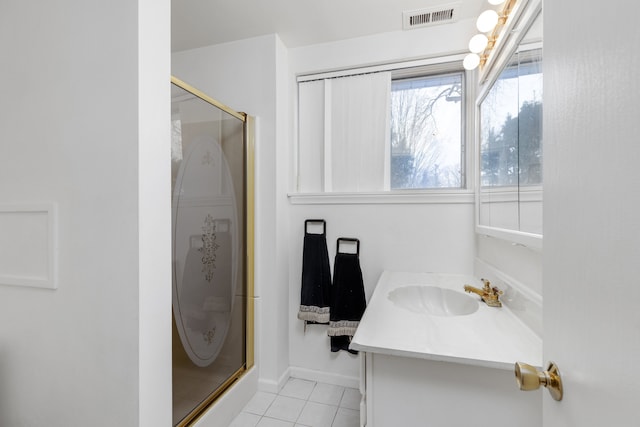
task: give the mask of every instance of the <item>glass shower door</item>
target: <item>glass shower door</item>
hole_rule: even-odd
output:
[[[247,157],[246,116],[232,111],[176,79],[172,79],[172,179],[173,343],[173,425],[187,425],[214,401],[216,397],[247,369],[247,318],[250,295],[247,277],[247,206],[246,169]]]

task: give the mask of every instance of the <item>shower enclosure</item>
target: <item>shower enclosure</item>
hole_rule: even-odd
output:
[[[173,426],[186,426],[193,422],[224,391],[253,365],[253,118],[230,109],[176,78],[172,78],[172,175],[173,347]]]

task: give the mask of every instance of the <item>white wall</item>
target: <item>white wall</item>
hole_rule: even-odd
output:
[[[318,204],[291,204],[290,209],[289,250],[289,301],[290,359],[292,375],[355,386],[359,371],[358,359],[345,352],[331,353],[325,325],[308,326],[305,334],[303,323],[296,317],[300,301],[302,246],[304,231],[304,220],[310,218],[323,218],[327,221],[328,247],[332,266],[337,237],[355,237],[361,240],[361,262],[367,299],[371,296],[382,270],[455,272],[472,273],[474,252],[473,198],[460,203],[378,204],[374,203]],[[465,22],[416,30],[395,32],[293,49],[289,51],[291,104],[296,106],[296,93],[295,76],[317,72],[449,55],[466,51],[473,26]],[[292,150],[297,142],[294,136],[290,143]],[[292,179],[288,191],[294,191]],[[291,117],[295,128],[295,114]]]
[[[441,56],[454,53],[463,53],[468,51],[468,41],[474,34],[475,25],[468,21],[461,21],[456,23],[411,30],[393,32],[335,42],[290,49],[290,63],[291,71],[295,74],[307,74],[324,71],[403,61]]]
[[[169,171],[158,160],[169,162],[169,130],[158,130],[157,123],[169,120],[163,105],[168,105],[169,37],[169,2],[102,1],[89,3],[76,0],[33,3],[9,0],[0,7],[0,55],[3,61],[0,95],[0,128],[2,132],[0,163],[0,203],[51,202],[58,204],[59,266],[58,290],[0,286],[0,426],[66,426],[84,424],[99,426],[160,426],[169,424],[171,403],[170,324],[169,236],[160,231],[169,229],[169,191],[163,191],[163,182],[169,185]],[[163,154],[149,154],[153,143]],[[151,270],[151,260],[160,267]]]
[[[478,235],[476,248],[478,260],[493,267],[501,272],[505,275],[518,281],[522,286],[526,287],[536,294],[541,295],[542,291],[542,251],[537,249],[530,248],[504,240],[498,238],[482,235]]]
[[[366,296],[369,301],[380,275],[384,270],[450,272],[471,274],[473,270],[473,203],[469,202],[458,204],[395,204],[291,205],[289,290],[290,346],[290,359],[293,375],[356,387],[359,367],[357,358],[345,352],[331,353],[326,332],[327,327],[323,325],[309,325],[305,333],[302,321],[296,318],[300,302],[300,287],[302,272],[302,247],[304,232],[304,219],[321,218],[327,220],[327,238],[330,260],[333,267],[337,237],[354,237],[360,239],[361,247],[360,258]]]
[[[171,140],[169,127],[161,124],[170,122],[170,91],[167,76],[170,72],[170,12],[171,2],[167,0],[139,0],[138,5],[138,210],[139,257],[138,261],[139,299],[138,315],[139,327],[138,345],[139,405],[138,426],[155,427],[169,425],[172,418],[171,331],[171,305],[172,301],[171,280],[171,175],[170,148]]]

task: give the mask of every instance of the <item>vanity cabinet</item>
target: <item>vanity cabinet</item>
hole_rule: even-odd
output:
[[[362,417],[362,426],[371,427],[406,426],[447,427],[475,426],[508,427],[538,427],[542,425],[541,415],[542,393],[525,393],[518,391],[515,381],[513,371],[447,362],[395,356],[377,353],[365,353],[364,358],[364,383],[363,404],[366,417]]]
[[[385,271],[381,276],[351,344],[352,348],[361,351],[361,426],[372,427],[407,426],[448,427],[474,426],[509,427],[539,427],[541,423],[542,392],[522,393],[517,387],[514,375],[514,363],[522,360],[539,367],[542,359],[542,344],[540,338],[530,329],[504,304],[501,308],[489,307],[476,295],[464,294],[464,284],[482,288],[482,281],[469,275],[389,272]],[[478,305],[470,310],[465,302]]]

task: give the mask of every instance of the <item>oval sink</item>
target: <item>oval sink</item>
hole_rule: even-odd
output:
[[[411,312],[420,313],[438,316],[460,316],[474,313],[478,308],[478,302],[470,296],[460,292],[435,286],[419,285],[407,285],[395,289],[388,294],[388,299],[398,306]]]

